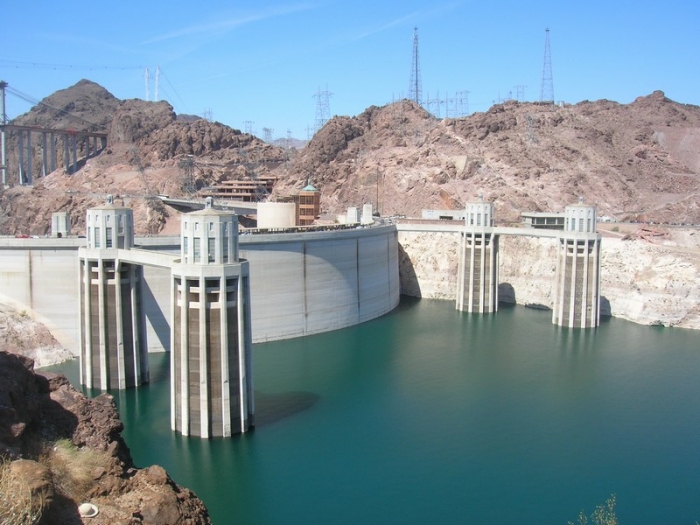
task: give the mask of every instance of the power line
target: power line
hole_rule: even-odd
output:
[[[141,69],[145,66],[118,66],[96,65],[57,64],[34,62],[28,62],[4,59],[0,59],[0,65],[11,67],[18,69],[52,69],[95,70],[134,70]]]
[[[161,76],[166,80],[168,84],[172,89],[175,94],[182,104],[186,112],[189,113],[189,108],[188,110],[187,106],[165,73],[161,68],[160,72]]]
[[[9,93],[33,105],[42,106],[54,112],[61,116],[66,116],[82,122],[91,126],[98,127],[98,124],[73,114],[65,110],[53,107],[46,103],[38,100],[28,95],[8,86],[5,88]]]

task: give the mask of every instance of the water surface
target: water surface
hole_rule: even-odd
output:
[[[178,436],[169,430],[169,364],[167,354],[151,354],[151,385],[115,394],[126,429],[123,433],[138,465],[162,464],[177,482],[194,490],[206,503],[215,524],[279,524],[566,523],[616,493],[621,524],[694,524],[700,515],[700,335],[694,331],[640,326],[614,318],[589,331],[562,329],[551,325],[551,313],[518,307],[503,308],[495,315],[478,316],[455,311],[453,303],[403,298],[400,307],[391,314],[359,326],[312,337],[255,345],[254,358],[257,426],[254,432],[228,439],[203,440]]]

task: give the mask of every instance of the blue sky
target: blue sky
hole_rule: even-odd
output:
[[[211,0],[202,3],[122,0],[118,2],[23,2],[7,0],[2,9],[4,47],[0,51],[0,78],[37,101],[84,78],[97,82],[119,98],[146,98],[144,71],[147,66],[153,77],[157,66],[161,69],[159,98],[168,100],[178,113],[203,114],[209,110],[213,119],[242,130],[247,120],[260,137],[264,127],[275,129],[272,136],[307,138],[307,126],[313,127],[317,110],[315,92],[328,89],[331,115],[357,115],[371,105],[382,105],[408,95],[414,27],[418,28],[423,98],[455,98],[455,92],[468,91],[469,113],[487,110],[496,100],[518,96],[518,86],[524,86],[524,100],[539,100],[544,54],[545,28],[549,27],[555,99],[573,103],[583,100],[608,99],[626,103],[660,88],[674,101],[700,105],[700,1],[573,1],[512,2],[452,1],[321,0],[234,2]],[[11,119],[29,110],[31,105],[8,93],[7,112]],[[151,78],[149,98],[154,99],[155,77]]]

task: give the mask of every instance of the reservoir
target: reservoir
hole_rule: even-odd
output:
[[[169,354],[150,354],[151,384],[133,390],[114,392],[125,427],[123,434],[138,466],[163,465],[176,482],[192,489],[204,500],[215,524],[297,524],[568,523],[616,494],[618,521],[627,524],[693,524],[700,519],[700,332],[643,326],[612,318],[591,330],[562,329],[551,324],[551,312],[503,305],[494,315],[472,315],[456,311],[453,302],[402,298],[398,309],[378,319],[334,332],[253,346],[256,430],[230,439],[185,438],[170,431]],[[76,383],[76,362],[59,367]]]

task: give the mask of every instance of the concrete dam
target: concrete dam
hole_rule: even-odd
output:
[[[237,215],[213,208],[213,200],[208,197],[205,208],[182,216],[180,238],[146,238],[136,245],[132,209],[115,205],[110,195],[105,205],[87,210],[85,241],[65,238],[59,231],[56,239],[4,239],[0,249],[3,264],[0,272],[1,300],[29,313],[48,327],[64,346],[79,350],[81,385],[104,390],[130,388],[149,382],[148,351],[169,349],[171,365],[171,429],[186,436],[225,437],[254,427],[252,342],[298,337],[350,326],[382,316],[398,305],[400,293],[398,227],[381,221],[356,228],[254,235],[240,235]],[[566,207],[564,232],[493,228],[493,204],[480,202],[467,205],[465,224],[447,229],[460,235],[456,301],[457,310],[482,314],[498,311],[499,237],[504,234],[555,237],[557,241],[556,290],[552,322],[564,327],[589,328],[599,325],[600,235],[595,232],[595,207],[579,205]],[[77,318],[77,331],[70,327]]]

